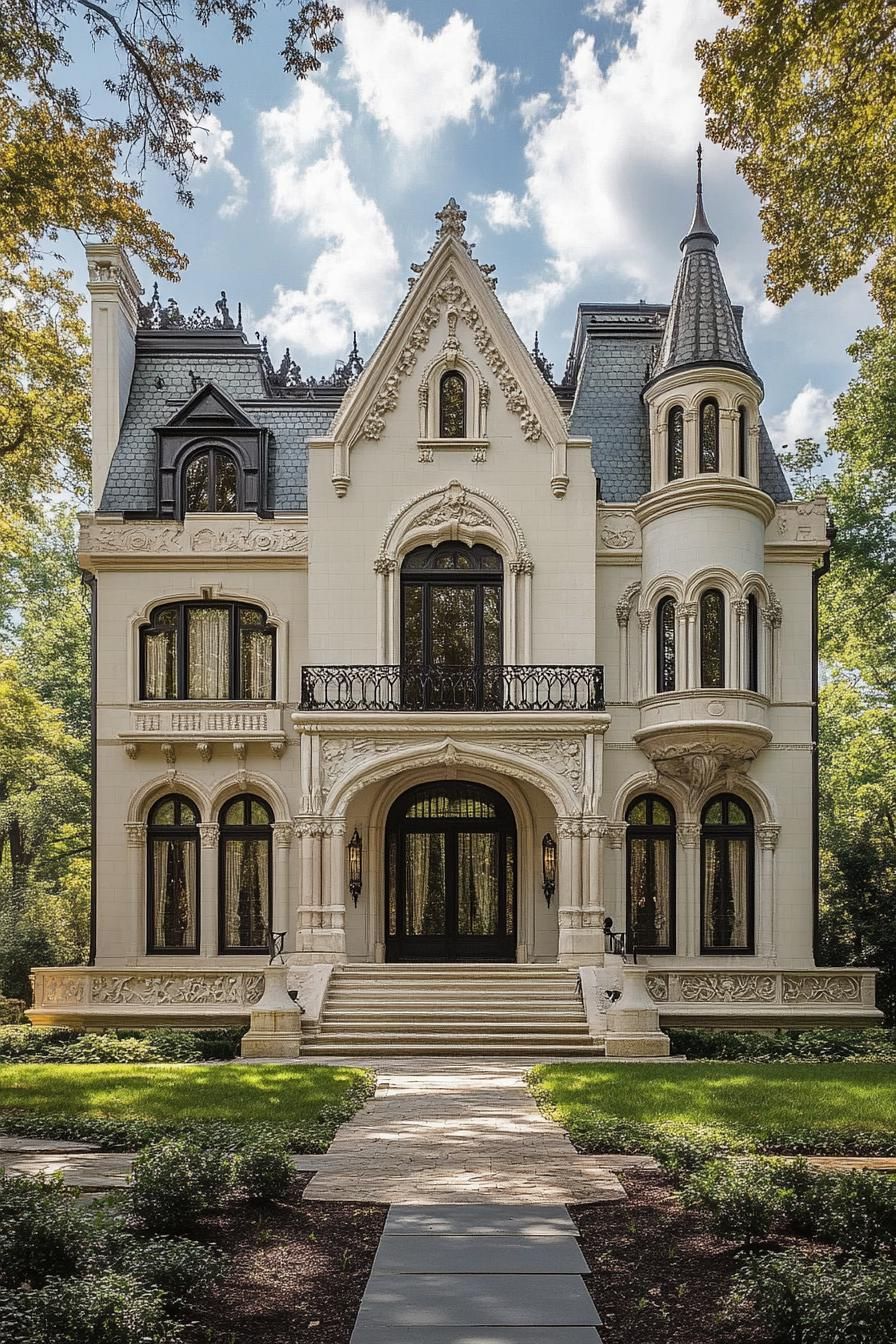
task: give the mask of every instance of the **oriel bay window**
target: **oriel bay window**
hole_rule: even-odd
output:
[[[272,700],[274,693],[275,632],[260,607],[228,602],[222,603],[176,603],[156,608],[141,631],[141,698],[147,700]]]
[[[149,814],[147,833],[147,948],[149,953],[194,953],[198,951],[198,877],[199,873],[198,814],[193,804],[181,795],[169,795],[155,803]]]
[[[675,871],[674,866],[675,816],[671,806],[663,799],[653,794],[641,796],[633,801],[626,812],[627,830],[627,926],[636,950],[648,953],[667,954],[675,951],[674,905]]]
[[[705,953],[752,953],[754,948],[754,826],[752,814],[747,804],[735,796],[724,794],[712,799],[703,810],[701,841],[702,888],[701,897],[701,950]]]
[[[267,952],[267,933],[271,926],[272,910],[272,867],[271,858],[273,813],[264,801],[249,793],[230,800],[220,812],[219,885],[219,948],[222,953]]]

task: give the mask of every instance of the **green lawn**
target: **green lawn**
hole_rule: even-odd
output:
[[[530,1083],[541,1104],[581,1142],[596,1122],[608,1119],[681,1129],[693,1125],[714,1127],[734,1139],[760,1138],[769,1132],[819,1130],[896,1136],[896,1066],[858,1063],[790,1064],[676,1064],[562,1064],[537,1066],[530,1075]]]
[[[4,1110],[34,1114],[162,1123],[213,1121],[242,1125],[262,1123],[302,1129],[318,1124],[322,1111],[345,1110],[363,1089],[368,1076],[363,1070],[320,1066],[143,1064],[137,1065],[78,1065],[38,1063],[0,1066],[0,1127],[2,1131]]]

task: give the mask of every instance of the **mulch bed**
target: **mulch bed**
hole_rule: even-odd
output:
[[[769,1335],[749,1314],[723,1315],[722,1310],[741,1251],[708,1231],[700,1213],[683,1209],[667,1176],[630,1170],[620,1176],[629,1198],[625,1203],[578,1205],[570,1210],[581,1231],[581,1248],[593,1272],[586,1280],[604,1324],[600,1332],[605,1344],[623,1344],[637,1339],[638,1344],[771,1344]],[[760,1249],[783,1249],[792,1245],[812,1250],[810,1241],[781,1237]]]
[[[199,1325],[198,1337],[213,1344],[296,1344],[305,1340],[320,1344],[348,1344],[386,1216],[388,1206],[350,1203],[301,1202],[301,1192],[312,1174],[298,1175],[286,1201],[269,1206],[242,1201],[220,1216],[203,1220],[199,1235],[222,1246],[233,1257],[225,1281],[211,1293],[199,1312],[191,1313]]]

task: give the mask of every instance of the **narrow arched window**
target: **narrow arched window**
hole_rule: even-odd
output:
[[[674,908],[675,875],[674,860],[675,814],[670,805],[657,795],[645,795],[633,801],[626,812],[627,830],[627,928],[636,950],[646,953],[673,953],[675,949]]]
[[[749,476],[748,461],[748,414],[746,406],[741,404],[738,409],[738,472],[741,477]]]
[[[439,428],[440,438],[464,438],[466,434],[466,381],[463,375],[456,371],[448,371],[442,375],[439,388]]]
[[[676,679],[676,605],[674,599],[667,596],[660,601],[657,608],[657,692],[675,691]]]
[[[271,859],[273,814],[266,802],[250,794],[244,794],[229,801],[220,811],[219,874],[219,949],[223,953],[268,951],[267,935],[271,925],[272,897],[272,866]]]
[[[217,449],[209,448],[192,457],[184,467],[183,488],[183,512],[225,512],[236,511],[240,508],[238,471],[236,461],[230,453]]]
[[[684,474],[684,416],[683,407],[675,406],[669,411],[667,425],[667,477],[669,481],[682,478]]]
[[[759,632],[758,603],[755,594],[750,593],[746,600],[745,627],[745,659],[746,689],[755,692],[759,690]]]
[[[209,700],[271,700],[274,694],[275,632],[263,610],[255,605],[228,603],[172,603],[152,610],[149,623],[141,628],[141,698],[148,700],[172,699]]]
[[[725,794],[713,798],[703,810],[701,834],[701,862],[702,872],[701,895],[701,949],[703,953],[752,953],[754,946],[754,827],[752,814],[747,804],[735,796]]]
[[[717,402],[712,398],[707,398],[701,403],[699,415],[699,459],[701,472],[719,472],[719,410]]]
[[[192,802],[179,795],[168,795],[155,803],[149,814],[147,832],[147,953],[198,953],[198,881],[199,875],[198,814]]]
[[[705,688],[722,688],[725,684],[725,604],[723,595],[719,590],[711,589],[702,594],[699,605],[700,621],[700,660],[701,686]]]

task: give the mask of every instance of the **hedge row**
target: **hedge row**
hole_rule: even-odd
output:
[[[843,1029],[781,1030],[773,1032],[732,1032],[719,1030],[684,1028],[669,1028],[672,1053],[693,1060],[710,1060],[764,1062],[821,1062],[858,1060],[896,1063],[896,1028]]]
[[[0,1026],[0,1063],[21,1063],[44,1062],[77,1064],[88,1063],[190,1063],[235,1058],[245,1027],[189,1030],[179,1028],[137,1029],[110,1029],[99,1032],[85,1032],[65,1027],[33,1027],[26,1025]]]

